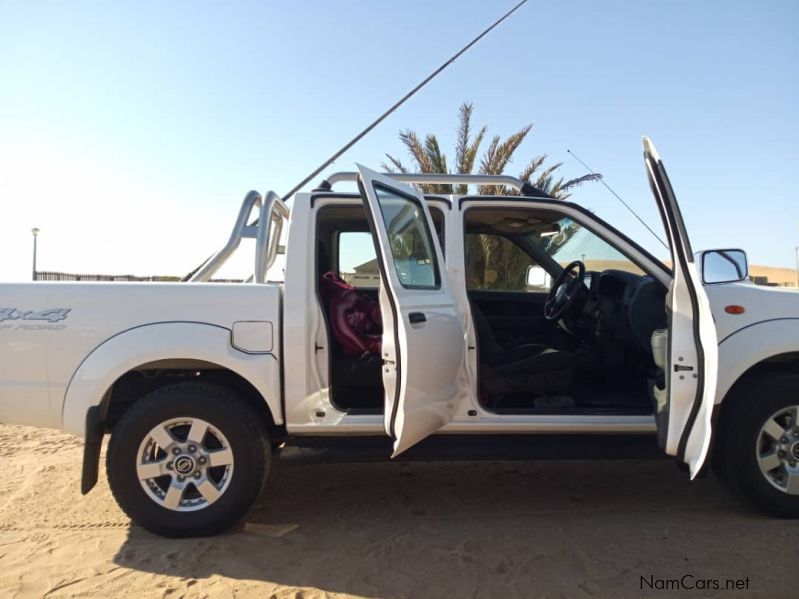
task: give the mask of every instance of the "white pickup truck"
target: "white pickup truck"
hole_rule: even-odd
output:
[[[103,435],[111,434],[106,461],[109,484],[119,504],[140,526],[167,536],[207,535],[228,528],[246,513],[264,485],[277,446],[355,436],[390,437],[394,457],[433,433],[486,443],[487,435],[524,435],[530,445],[543,435],[656,434],[660,447],[696,477],[709,457],[729,486],[772,515],[799,517],[799,293],[750,285],[745,255],[739,249],[693,253],[673,191],[654,146],[645,138],[645,165],[671,251],[669,264],[655,258],[622,233],[577,204],[553,200],[523,181],[503,176],[380,175],[365,168],[329,177],[318,190],[295,195],[290,212],[275,193],[247,195],[228,244],[184,283],[142,284],[41,283],[0,285],[0,422],[63,429],[85,439],[82,492],[95,486]],[[238,285],[207,282],[244,237],[257,240],[252,280]],[[516,188],[515,195],[464,195],[473,184]],[[334,192],[334,183],[356,181],[361,193]],[[439,191],[425,195],[407,183],[434,185]],[[358,336],[369,337],[369,348],[358,349]],[[322,285],[333,282],[336,294],[328,294]]]

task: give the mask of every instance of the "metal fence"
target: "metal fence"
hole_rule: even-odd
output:
[[[91,282],[180,282],[182,278],[175,276],[146,276],[124,275],[90,274],[81,274],[46,271],[37,271],[34,278],[38,281],[68,281]],[[242,279],[212,279],[211,282],[224,283],[241,283]]]

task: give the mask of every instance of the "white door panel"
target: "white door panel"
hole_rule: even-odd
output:
[[[688,464],[692,478],[698,473],[705,461],[711,438],[711,418],[714,401],[718,368],[718,350],[715,327],[708,299],[702,286],[680,210],[663,164],[654,146],[648,138],[644,138],[644,155],[650,184],[668,236],[674,272],[667,299],[667,308],[669,319],[668,343],[664,365],[665,389],[656,391],[656,420],[659,440],[665,452]]]
[[[404,391],[404,397],[397,404],[394,425],[395,446],[394,455],[398,454],[451,421],[461,398],[467,381],[459,374],[463,360],[464,333],[459,319],[451,304],[400,308],[401,320],[408,325],[400,327],[400,339],[401,387]],[[411,314],[420,311],[425,314],[426,322],[413,325],[410,320]]]
[[[381,274],[380,303],[383,319],[382,357],[385,394],[385,430],[394,440],[393,455],[397,455],[450,422],[467,392],[467,382],[464,374],[465,336],[456,303],[449,290],[443,257],[426,202],[416,190],[358,165],[361,191],[375,241]]]

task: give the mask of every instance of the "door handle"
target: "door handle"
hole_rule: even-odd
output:
[[[425,313],[419,312],[411,312],[408,316],[410,324],[414,324],[423,323],[427,321]]]

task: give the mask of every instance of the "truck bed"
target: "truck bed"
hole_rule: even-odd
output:
[[[276,352],[280,345],[277,341],[281,290],[277,285],[198,283],[82,283],[37,283],[0,285],[0,402],[0,422],[6,423],[61,428],[63,424],[63,406],[68,389],[80,366],[110,340],[140,328],[170,323],[190,323],[225,331],[228,339],[234,322],[250,321],[274,323]],[[226,347],[208,348],[221,353],[232,351],[229,342]],[[119,356],[120,361],[135,360],[135,356]]]

